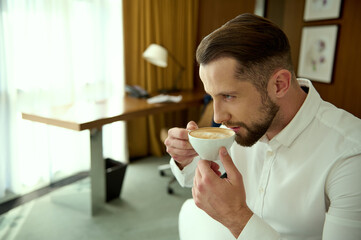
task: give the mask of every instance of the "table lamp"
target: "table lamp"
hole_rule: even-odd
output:
[[[174,62],[178,65],[180,69],[177,76],[173,81],[173,85],[172,89],[171,89],[165,90],[167,89],[160,90],[160,92],[165,93],[175,92],[179,91],[178,86],[178,84],[181,78],[183,72],[185,68],[183,66],[167,49],[157,44],[150,44],[147,49],[143,52],[143,58],[154,65],[164,68],[168,67],[168,55],[172,58]]]

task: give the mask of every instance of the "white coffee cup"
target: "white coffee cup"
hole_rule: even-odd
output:
[[[197,152],[201,159],[210,160],[219,160],[219,150],[223,145],[228,152],[233,143],[235,138],[235,131],[226,128],[212,127],[205,127],[189,131],[188,135],[190,143],[195,150]]]

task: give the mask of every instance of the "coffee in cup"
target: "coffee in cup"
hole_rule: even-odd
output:
[[[188,135],[190,143],[195,150],[197,152],[201,159],[210,160],[219,160],[219,149],[223,146],[227,148],[227,152],[233,143],[235,138],[235,131],[226,128],[212,127],[204,127],[206,128],[201,128],[189,131]]]
[[[234,132],[231,130],[222,128],[214,127],[206,127],[204,128],[200,128],[189,132],[189,133],[192,137],[206,139],[221,139],[230,137],[234,135]]]

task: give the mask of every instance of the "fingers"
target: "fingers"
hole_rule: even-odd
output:
[[[186,129],[182,128],[172,128],[168,130],[168,138],[173,138],[177,139],[188,140],[188,132],[189,130],[193,130],[198,128],[197,124],[193,121],[191,121],[187,124],[187,128]]]
[[[187,124],[187,129],[183,128],[173,128],[168,131],[168,136],[164,142],[164,143],[166,147],[166,151],[171,155],[173,159],[179,163],[189,163],[192,159],[198,155],[195,151],[191,145],[188,140],[188,129],[195,129],[198,128],[197,124],[193,121],[191,121]]]
[[[186,140],[188,140],[188,132],[189,130],[193,130],[198,128],[197,124],[193,121],[190,121],[187,125],[186,129],[182,128],[177,128],[177,127],[169,129],[168,132],[168,137],[181,139]]]
[[[205,191],[206,191],[207,188],[204,183],[204,178],[203,180],[202,175],[198,167],[197,166],[195,173],[194,179],[193,180],[192,195],[196,205],[200,208],[202,209],[202,202],[203,197],[201,197],[206,195],[201,193]],[[198,166],[200,162],[206,162],[206,160],[201,160],[198,162]]]
[[[213,195],[213,189],[215,185],[215,180],[219,178],[220,172],[218,171],[219,165],[212,161],[204,160],[199,160],[195,173],[195,176],[193,182],[192,195],[195,202],[198,207],[202,209],[208,205],[209,205],[208,201],[209,197]]]
[[[197,154],[188,141],[188,139],[184,139],[182,133],[174,129],[172,130],[176,133],[174,134],[172,133],[168,135],[168,137],[165,141],[164,143],[166,147],[166,151],[172,156],[174,160],[179,161],[185,160],[190,158],[194,158]],[[178,137],[180,138],[175,138]]]
[[[224,167],[226,172],[227,172],[227,178],[232,178],[232,176],[237,176],[239,175],[239,171],[238,170],[234,164],[229,154],[228,153],[227,149],[225,147],[221,147],[219,151],[219,153],[220,159]]]
[[[166,151],[168,152],[175,161],[182,162],[182,161],[192,159],[198,155],[194,150],[186,150],[169,147],[167,147]]]
[[[189,144],[188,140],[187,140],[175,138],[168,137],[164,142],[165,145],[170,148],[173,148],[187,150],[193,150],[193,148],[190,143]]]
[[[177,148],[183,148],[190,149],[193,147],[189,144],[188,139],[188,130],[198,129],[196,128],[198,128],[197,124],[193,121],[190,121],[187,125],[187,129],[179,128],[173,128],[169,129],[168,134],[168,136],[164,143],[168,146],[173,146],[173,147],[177,146]],[[182,140],[187,142],[176,141],[175,140]]]
[[[200,160],[198,163],[196,170],[196,173],[199,172],[198,176],[203,180],[201,181],[207,184],[211,184],[214,180],[215,179],[219,179],[220,173],[218,170],[219,168],[218,164],[214,163],[216,162],[205,160]]]
[[[193,121],[190,121],[187,125],[186,129],[189,130],[193,130],[198,129],[198,125]]]
[[[212,161],[211,162],[211,166],[210,166],[213,171],[219,176],[221,176],[221,172],[219,170],[220,166],[216,163]]]
[[[168,130],[168,138],[173,138],[177,139],[188,140],[188,131],[186,129],[182,128],[172,128]]]

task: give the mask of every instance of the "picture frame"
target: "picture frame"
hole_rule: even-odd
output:
[[[340,14],[342,0],[305,0],[304,17],[304,21],[312,21],[319,20],[334,19],[339,18]]]
[[[298,76],[301,77],[308,78],[313,81],[316,81],[326,83],[331,83],[332,77],[335,54],[337,40],[338,26],[336,25],[326,25],[322,26],[315,26],[303,27],[302,34],[299,58],[298,67]]]

